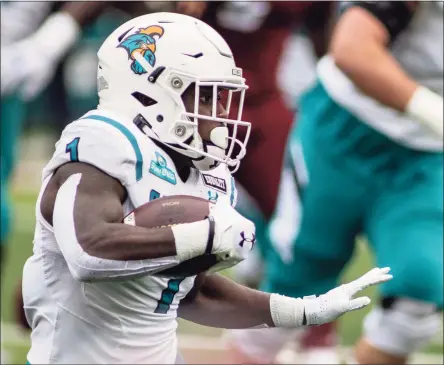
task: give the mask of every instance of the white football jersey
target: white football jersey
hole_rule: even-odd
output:
[[[338,69],[330,56],[326,56],[317,64],[318,76],[331,97],[339,104],[349,110],[367,124],[396,141],[411,148],[420,150],[443,151],[443,140],[425,126],[413,118],[385,106],[362,93],[342,71]],[[407,27],[394,41],[390,49],[392,54],[407,73],[418,82],[443,96],[443,73],[444,15],[442,2],[420,2],[418,9]]]
[[[147,276],[121,281],[80,282],[73,278],[56,240],[52,228],[43,218],[40,212],[40,197],[56,168],[71,161],[79,161],[93,165],[121,182],[128,192],[128,198],[123,207],[125,215],[139,206],[159,197],[178,194],[198,196],[219,203],[235,205],[237,196],[234,181],[225,164],[205,173],[191,168],[191,175],[184,183],[177,173],[174,163],[167,154],[139,130],[134,123],[109,112],[94,110],[65,127],[52,158],[43,171],[43,183],[36,209],[37,218],[34,242],[34,254],[25,264],[23,282],[24,300],[26,315],[32,329],[32,345],[27,360],[32,364],[55,363],[127,363],[140,364],[153,363],[162,364],[175,362],[177,350],[176,327],[177,307],[193,286],[195,277],[179,278],[166,278],[155,276]]]

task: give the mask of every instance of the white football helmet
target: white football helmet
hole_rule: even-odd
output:
[[[194,166],[201,170],[209,170],[221,163],[226,163],[233,171],[237,170],[240,160],[244,157],[251,127],[250,123],[241,120],[244,98],[247,87],[240,68],[236,67],[232,53],[226,42],[213,28],[201,21],[189,16],[173,13],[154,13],[135,18],[118,27],[105,41],[98,52],[98,67],[99,109],[107,109],[123,113],[134,119],[146,135],[157,140],[192,159]],[[210,116],[199,114],[199,104],[202,87],[213,89],[212,112]],[[210,141],[203,141],[198,132],[198,119],[219,122],[220,126],[213,129],[210,135]],[[181,96],[190,85],[194,85],[195,91],[194,111],[187,111]],[[228,114],[228,118],[222,118],[217,115],[218,94],[222,89],[227,95],[225,108]],[[237,116],[231,119],[229,115],[230,107],[234,96],[239,96]],[[242,140],[238,137],[240,128],[245,128]]]

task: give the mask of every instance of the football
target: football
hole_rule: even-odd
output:
[[[169,227],[177,224],[190,223],[203,220],[207,218],[210,212],[210,205],[214,203],[202,198],[191,196],[179,195],[169,196],[156,199],[140,206],[133,211],[124,218],[124,223],[147,228]],[[207,270],[212,266],[218,262],[217,257],[213,254],[207,254],[194,257],[194,258],[184,261],[177,265],[157,273],[156,275],[176,277],[186,277],[196,275]]]

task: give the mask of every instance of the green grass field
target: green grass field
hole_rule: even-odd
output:
[[[36,193],[16,192],[14,196],[15,210],[15,220],[13,233],[9,243],[8,255],[2,275],[1,298],[1,314],[3,323],[13,323],[13,297],[16,286],[20,278],[24,262],[32,253],[32,242],[34,231],[35,220],[34,212],[36,197]],[[4,331],[1,337],[2,342],[10,355],[9,362],[15,364],[25,364],[29,340],[27,334],[23,336]],[[347,314],[340,320],[340,332],[342,344],[348,346],[353,344],[361,332],[361,321],[368,310],[362,310]],[[356,278],[372,267],[372,259],[364,243],[358,245],[353,260],[344,272],[344,280],[348,281]],[[217,335],[220,331],[195,325],[190,323],[180,322],[180,332],[210,336]],[[443,355],[442,345],[432,345],[427,351]],[[363,293],[375,298],[376,294],[372,288]]]

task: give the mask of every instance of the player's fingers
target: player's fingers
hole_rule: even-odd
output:
[[[358,292],[363,290],[371,286],[385,282],[392,279],[394,277],[390,274],[388,274],[391,268],[374,268],[359,278],[352,282],[347,285],[348,292],[351,297]]]
[[[390,268],[386,267],[387,268],[375,268],[370,271],[355,281],[355,287],[358,291],[366,288],[370,286],[384,282],[390,280],[393,276],[389,274]]]
[[[349,303],[348,311],[352,311],[360,309],[365,307],[370,304],[371,301],[369,297],[358,297],[360,298],[352,299]]]
[[[379,269],[381,274],[388,274],[390,272],[391,268],[389,267],[385,267],[380,269]]]
[[[389,280],[393,279],[393,275],[389,274],[384,275],[380,276],[380,277],[377,283],[374,284],[378,284],[389,281]]]
[[[379,275],[369,278],[367,282],[363,282],[361,286],[360,290],[362,290],[368,287],[385,282],[390,280],[394,277],[390,274],[382,274],[380,275]]]

